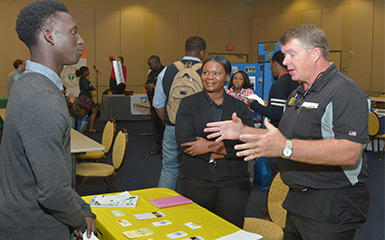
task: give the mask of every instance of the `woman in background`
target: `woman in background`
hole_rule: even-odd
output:
[[[242,71],[238,71],[232,75],[228,86],[228,89],[226,89],[226,93],[230,95],[247,104],[247,96],[255,94],[251,88],[249,77],[246,72]],[[249,110],[253,112],[251,109]]]
[[[251,88],[249,77],[247,73],[243,71],[238,71],[232,75],[228,86],[228,89],[226,89],[226,93],[241,101],[248,105],[248,101],[247,97],[251,95],[255,94]],[[254,179],[254,161],[249,161],[248,164],[248,169],[250,176],[249,176],[251,184],[253,185]],[[252,114],[253,113],[255,112],[250,107],[249,110]]]
[[[92,85],[91,87],[91,83],[88,79],[87,76],[89,76],[89,71],[88,67],[84,66],[83,65],[80,69],[76,70],[75,75],[76,73],[76,77],[80,77],[79,84],[80,91],[79,96],[84,95],[89,98],[92,99],[92,95],[91,91],[94,91],[95,89]],[[94,129],[94,125],[96,118],[96,116],[98,111],[96,107],[96,105],[93,101],[93,106],[90,112],[88,112],[90,119],[90,123],[88,131],[94,133],[98,132]],[[87,111],[86,110],[82,108],[82,114],[83,118],[85,116]]]
[[[183,98],[179,107],[176,120],[176,139],[178,144],[184,151],[181,167],[181,193],[195,202],[241,228],[242,228],[247,204],[250,193],[250,182],[248,178],[247,162],[235,155],[234,145],[241,142],[237,140],[225,141],[216,143],[213,139],[207,140],[207,134],[203,130],[208,122],[230,120],[235,111],[245,125],[253,126],[253,120],[247,105],[225,93],[224,86],[229,77],[231,70],[231,64],[227,59],[221,56],[211,56],[203,62],[201,77],[204,89],[202,92]]]

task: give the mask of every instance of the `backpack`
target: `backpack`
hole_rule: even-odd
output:
[[[173,82],[170,89],[168,101],[166,107],[169,120],[172,124],[175,124],[176,116],[179,106],[181,100],[185,97],[202,91],[203,87],[200,76],[197,72],[201,67],[203,63],[197,63],[193,65],[191,61],[184,64],[180,61],[174,62],[174,64],[178,71],[174,78]]]

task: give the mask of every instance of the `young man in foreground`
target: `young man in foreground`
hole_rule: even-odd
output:
[[[31,55],[31,61],[27,61],[26,70],[12,88],[8,102],[0,152],[0,239],[69,239],[72,232],[78,238],[82,238],[83,233],[87,227],[87,235],[91,237],[91,232],[96,232],[95,217],[88,204],[84,202],[71,186],[72,172],[71,166],[70,135],[71,123],[64,96],[61,92],[63,88],[60,76],[63,66],[77,63],[82,53],[84,41],[77,32],[77,25],[73,18],[68,14],[65,5],[56,1],[37,1],[22,9],[17,19],[16,28],[19,37],[29,48]]]

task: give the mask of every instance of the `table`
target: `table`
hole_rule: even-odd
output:
[[[79,132],[74,129],[71,129],[71,152],[72,154],[83,153],[93,151],[101,151],[105,149],[105,147],[101,144]],[[5,115],[6,109],[0,109],[0,117],[5,120]]]
[[[71,129],[71,153],[75,154],[80,153],[95,151],[101,151],[105,149],[105,147],[101,144],[97,142],[83,134],[79,132],[74,129]]]
[[[151,105],[150,106],[150,102],[147,102],[143,103],[135,103],[134,106],[138,108],[150,109]]]
[[[105,146],[97,142],[83,134],[79,132],[72,128],[70,133],[71,135],[71,144],[72,166],[72,184],[73,188],[76,188],[76,154],[77,154],[94,151],[101,151],[105,149]]]
[[[0,108],[0,128],[2,128],[4,123],[5,116],[6,110],[5,108]]]
[[[74,129],[71,128],[71,133],[70,131],[71,137],[71,144],[72,166],[72,185],[75,189],[76,185],[76,170],[75,172],[76,154],[77,154],[94,151],[101,151],[105,149],[105,148],[106,147],[99,143],[79,132]],[[0,109],[0,117],[5,120],[5,115],[6,109]],[[2,127],[2,123],[0,118],[0,127]]]
[[[187,233],[188,236],[176,239],[185,239],[189,237],[200,236],[206,240],[211,240],[239,231],[238,227],[230,223],[195,203],[159,209],[148,201],[153,199],[180,195],[172,190],[164,188],[151,188],[128,192],[132,195],[138,195],[139,197],[136,208],[108,208],[92,207],[92,211],[98,216],[95,221],[98,229],[103,236],[103,240],[128,240],[122,233],[123,232],[148,227],[157,234],[145,237],[135,238],[139,240],[148,239],[170,239],[165,234],[173,233],[181,230]],[[150,213],[149,212],[159,211],[166,215],[165,217],[143,220],[139,221],[132,214]],[[155,227],[152,223],[157,221],[168,220],[173,224]],[[125,219],[132,224],[131,226],[123,227],[115,221]],[[193,230],[183,224],[191,222],[203,227]],[[119,210],[125,214],[125,216],[116,217],[110,212],[114,210]],[[82,198],[88,203],[92,198],[92,196],[86,196]]]
[[[0,116],[4,121],[5,117],[6,109],[4,108],[0,108]]]
[[[374,102],[384,102],[385,104],[385,98],[375,97],[370,97],[371,101]]]
[[[140,108],[135,106],[135,104],[148,102],[147,96],[143,94],[124,95],[122,94],[116,94],[112,95],[103,95],[101,105],[101,112],[100,119],[106,121],[112,118],[116,121],[142,120],[150,120],[151,116],[149,109]]]

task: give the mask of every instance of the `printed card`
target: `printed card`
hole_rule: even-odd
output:
[[[142,229],[138,229],[130,231],[122,232],[122,234],[128,238],[132,239],[133,238],[141,237],[150,235],[154,235],[156,233],[151,230],[152,229],[146,228],[140,228]]]
[[[125,214],[119,210],[115,210],[113,211],[110,212],[116,217],[123,216],[125,216]]]
[[[187,223],[184,224],[184,225],[190,228],[196,230],[194,229],[198,229],[202,227],[202,226],[199,225],[195,223],[191,222]]]
[[[131,226],[132,224],[125,219],[123,219],[115,221],[118,223],[123,227]]]
[[[188,234],[186,232],[182,231],[179,231],[165,235],[168,237],[172,239],[174,239],[187,236]]]
[[[169,225],[173,223],[168,220],[161,220],[163,221],[153,222],[152,224],[157,227],[160,226]]]
[[[159,211],[157,211],[155,212],[139,214],[134,214],[133,216],[138,220],[143,220],[156,218],[163,217],[167,216]]]
[[[200,236],[195,236],[193,237],[181,239],[179,240],[206,240]]]

